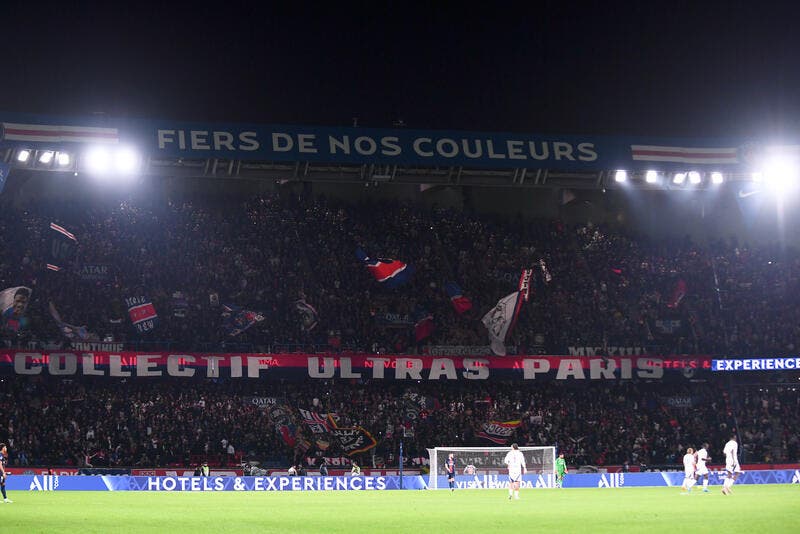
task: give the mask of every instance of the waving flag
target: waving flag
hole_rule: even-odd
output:
[[[289,423],[282,424],[276,425],[276,431],[281,437],[285,444],[290,447],[294,447],[296,443],[296,430],[293,424]]]
[[[391,288],[395,288],[409,281],[414,271],[413,267],[399,260],[375,258],[369,258],[362,249],[359,247],[356,251],[357,258],[362,261],[373,276],[377,281]]]
[[[485,314],[482,320],[488,331],[491,349],[495,355],[506,356],[505,341],[509,333],[513,330],[523,303],[529,299],[530,285],[532,270],[524,270],[520,278],[519,290],[500,299],[495,307]]]
[[[343,451],[350,456],[368,451],[377,445],[375,438],[363,427],[358,426],[356,427],[342,427],[331,429],[330,434],[338,440]]]
[[[234,305],[224,305],[222,314],[223,320],[223,329],[228,336],[235,336],[240,334],[255,324],[264,320],[265,316],[258,312],[243,309]]]
[[[74,326],[63,321],[53,302],[49,302],[49,311],[64,337],[70,340],[77,339],[83,341],[87,340],[92,336],[89,332],[86,326]]]
[[[290,408],[283,404],[276,404],[267,408],[267,414],[270,422],[274,427],[276,433],[281,436],[284,443],[290,447],[294,447],[296,443],[296,429],[292,422],[290,415]]]
[[[415,341],[418,343],[430,336],[434,331],[435,327],[432,314],[422,310],[418,315],[418,318],[415,324]]]
[[[298,408],[299,411],[304,423],[309,426],[312,433],[317,434],[325,434],[328,430],[328,421],[327,417],[312,411]]]
[[[17,287],[11,287],[0,291],[0,311],[2,314],[2,323],[0,327],[16,332],[26,327],[28,320],[25,314],[31,297],[32,291],[29,287],[19,286]]]
[[[403,395],[402,400],[401,408],[404,421],[414,421],[421,418],[426,418],[431,412],[441,408],[439,401],[435,397],[427,396],[414,392],[408,392]]]
[[[125,299],[131,321],[139,333],[146,333],[155,329],[157,318],[157,314],[154,306],[150,300],[145,295],[130,297]]]
[[[51,222],[48,228],[51,230],[50,237],[50,250],[49,252],[50,260],[46,265],[46,269],[57,272],[61,271],[63,267],[73,260],[77,247],[77,240],[74,234],[61,225]]]
[[[350,427],[337,427],[330,428],[330,435],[338,441],[340,446],[345,453],[350,456],[368,451],[377,445],[377,442],[370,432],[360,426]]]
[[[451,301],[451,303],[458,314],[462,314],[471,309],[472,308],[472,304],[469,298],[465,297],[461,288],[456,282],[447,282],[445,285],[445,290]]]
[[[308,303],[307,303],[305,299],[300,299],[295,302],[295,306],[300,315],[301,319],[302,329],[305,331],[311,331],[317,326],[319,317],[318,313],[314,307]]]
[[[686,281],[682,279],[679,279],[674,286],[672,294],[667,304],[667,307],[672,308],[677,308],[680,303],[687,293],[688,287]]]
[[[516,428],[521,425],[521,420],[504,421],[506,422],[493,420],[482,425],[482,429],[475,434],[479,437],[491,441],[497,444],[503,445],[507,444],[508,440],[513,434]]]

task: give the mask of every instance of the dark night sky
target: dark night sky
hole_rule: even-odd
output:
[[[2,10],[3,63],[0,72],[0,110],[69,115],[103,112],[111,116],[247,122],[347,125],[355,115],[363,126],[388,126],[399,116],[410,127],[450,129],[521,131],[535,133],[776,136],[800,136],[800,8],[786,3],[751,2],[598,2],[588,7],[567,2],[452,4],[433,2],[427,8],[410,7],[408,2],[377,2],[344,7],[335,1],[322,6],[219,3],[207,8],[200,2],[169,8],[111,2],[105,7],[60,3],[6,2]]]

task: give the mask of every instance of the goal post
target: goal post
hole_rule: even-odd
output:
[[[456,475],[503,475],[507,474],[507,468],[503,462],[507,453],[512,449],[509,447],[437,447],[428,449],[430,472],[428,489],[439,489],[439,477],[446,476],[446,461],[450,453],[454,455]],[[527,473],[533,475],[552,475],[555,469],[556,447],[552,446],[520,446],[519,449],[523,454],[526,461]]]

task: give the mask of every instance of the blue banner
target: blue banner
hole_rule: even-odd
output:
[[[674,472],[614,473],[568,474],[564,479],[563,488],[607,488],[630,487],[680,487],[684,480],[684,474],[681,470]],[[735,484],[777,484],[800,483],[800,470],[762,470],[743,472],[738,478]],[[507,489],[509,484],[507,474],[497,475],[456,475],[456,489]],[[522,477],[521,488],[554,488],[553,474],[539,475],[527,474]],[[709,485],[721,485],[725,477],[725,471],[714,471],[709,473]],[[448,488],[447,477],[440,474],[436,485],[440,488]]]
[[[407,489],[424,489],[425,485],[421,476],[403,477],[402,484],[399,476],[337,476],[323,477],[319,476],[297,477],[280,476],[272,477],[197,477],[89,476],[22,476],[9,476],[6,489],[13,491],[66,491],[73,490],[96,491],[159,491],[172,492],[191,491],[195,492],[212,491],[377,491]]]
[[[44,476],[14,475],[8,477],[6,486],[9,491],[159,491],[172,492],[181,491],[202,492],[225,491],[378,491],[408,489],[428,489],[427,479],[420,476],[407,476],[402,478],[398,476],[368,476],[350,477],[346,476],[270,477],[187,477],[97,476]],[[676,487],[680,487],[683,482],[683,472],[567,474],[563,483],[563,488]],[[735,484],[800,484],[800,470],[761,470],[742,472]],[[456,488],[461,489],[508,489],[508,476],[504,475],[456,475]],[[541,475],[528,474],[523,476],[521,488],[552,488],[554,484],[553,474]],[[724,472],[715,471],[710,473],[710,485],[715,486],[721,485],[724,478]],[[438,476],[438,488],[448,488],[446,476]]]
[[[734,359],[712,360],[712,371],[726,372],[745,371],[762,371],[785,370],[800,370],[800,357],[789,357],[787,358],[738,359]]]
[[[708,139],[644,138],[541,134],[368,128],[178,122],[158,120],[71,119],[5,113],[0,119],[0,147],[43,148],[79,150],[82,145],[104,144],[134,147],[148,157],[199,158],[215,158],[285,162],[307,161],[328,163],[427,166],[460,166],[478,168],[545,168],[559,170],[590,171],[622,169],[633,170],[661,170],[686,169],[747,172],[755,169],[767,155],[776,149],[795,155],[800,154],[800,145],[769,147],[742,139]]]

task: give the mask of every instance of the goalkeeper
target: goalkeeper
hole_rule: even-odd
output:
[[[563,452],[558,454],[559,456],[555,463],[555,468],[556,472],[555,477],[555,484],[557,488],[561,488],[563,483],[564,477],[568,472]]]

